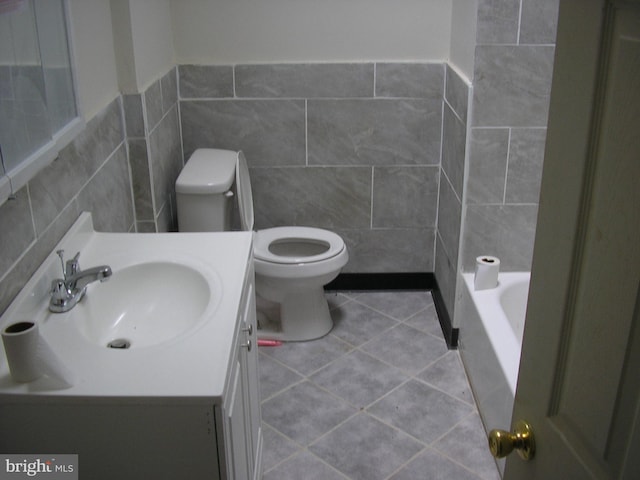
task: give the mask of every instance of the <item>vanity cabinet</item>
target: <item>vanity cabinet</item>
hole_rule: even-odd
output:
[[[222,441],[225,446],[226,466],[228,470],[225,477],[232,479],[261,479],[261,458],[262,444],[258,371],[258,354],[254,282],[247,282],[243,294],[236,332],[228,383],[221,413],[224,424]],[[253,270],[251,266],[248,278],[254,278]]]
[[[196,241],[209,245],[220,240],[216,256],[212,261],[221,280],[219,286],[222,296],[214,317],[203,327],[187,338],[190,343],[179,347],[172,344],[137,350],[108,351],[93,364],[91,373],[83,373],[84,363],[77,366],[81,373],[78,382],[70,389],[51,389],[46,383],[20,384],[14,383],[0,357],[0,453],[52,456],[58,454],[78,454],[79,478],[98,480],[185,479],[210,480],[259,480],[262,476],[262,439],[258,374],[258,351],[256,329],[255,290],[251,236],[229,233],[230,237],[185,237],[180,247]],[[160,242],[161,236],[139,237],[141,253],[157,237]],[[171,234],[162,241],[177,241],[179,234]],[[113,243],[112,237],[104,237],[104,241]],[[63,317],[56,317],[55,321],[63,322]],[[225,256],[225,247],[232,251]]]

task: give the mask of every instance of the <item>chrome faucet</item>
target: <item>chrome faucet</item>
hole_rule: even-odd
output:
[[[70,260],[65,263],[63,250],[58,250],[57,253],[61,260],[63,273],[63,278],[59,278],[52,281],[50,293],[51,297],[49,305],[49,310],[54,313],[62,313],[71,310],[83,297],[86,291],[87,285],[96,281],[105,282],[112,274],[112,270],[108,265],[95,267],[82,271],[79,265],[79,252]]]

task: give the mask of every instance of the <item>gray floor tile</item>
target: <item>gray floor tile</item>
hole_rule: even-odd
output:
[[[355,408],[321,389],[317,386],[309,382],[302,382],[262,403],[262,415],[263,421],[299,444],[306,446],[345,420],[356,412]]]
[[[499,480],[498,470],[486,447],[486,436],[458,352],[446,350],[435,308],[429,292],[332,292],[327,294],[335,324],[331,333],[320,340],[285,344],[281,347],[260,349],[260,370],[264,440],[264,479],[381,480],[447,479],[456,480]]]
[[[449,459],[431,449],[427,449],[405,467],[395,474],[388,480],[480,480],[482,478]]]
[[[347,343],[332,335],[326,335],[325,337],[309,342],[295,342],[285,343],[279,347],[271,347],[260,350],[266,355],[279,361],[304,375],[308,375],[321,368],[353,349],[353,347]]]
[[[382,480],[406,462],[421,450],[423,446],[408,435],[390,427],[373,418],[365,413],[361,413],[344,423],[309,447],[310,451],[354,480]]]
[[[363,408],[372,403],[409,378],[396,368],[388,365],[365,353],[359,351],[355,351],[342,357],[322,370],[313,375],[308,379],[339,396],[358,408]]]
[[[410,374],[414,374],[424,369],[428,365],[440,358],[448,352],[445,342],[442,338],[437,338],[427,333],[422,332],[404,324],[399,324],[361,347],[361,349],[380,359],[397,367]]]
[[[259,360],[260,365],[259,373],[261,398],[264,400],[298,382],[302,381],[304,377],[260,352]]]
[[[329,292],[325,294],[330,310],[339,307],[339,306],[349,302],[353,299],[353,295],[349,294],[349,292],[339,293],[341,292]]]
[[[416,380],[411,380],[406,383],[370,407],[368,411],[383,421],[399,428],[428,444],[432,443],[447,432],[461,420],[474,410],[471,406]]]
[[[405,291],[391,291],[387,292],[368,292],[359,294],[354,298],[357,302],[362,303],[380,312],[390,316],[397,320],[402,321],[433,304],[433,300],[430,292],[426,291],[417,292]]]
[[[406,319],[404,323],[420,330],[438,337],[442,339],[442,332],[435,306],[435,304],[431,304],[413,315],[407,319]]]
[[[331,334],[355,346],[360,345],[385,331],[399,322],[383,314],[377,312],[360,303],[353,301],[342,305],[336,308],[331,311],[332,317],[334,321],[334,326]]]
[[[263,441],[265,446],[263,449],[263,471],[267,471],[292,456],[298,451],[302,450],[302,447],[284,436],[274,429],[263,423]]]
[[[263,480],[347,480],[349,479],[326,464],[321,460],[307,451],[303,451],[272,470],[267,472],[263,476]]]
[[[454,429],[449,432],[442,438],[437,441],[432,447],[455,459],[460,463],[477,473],[482,478],[486,480],[498,480],[500,479],[495,462],[488,449],[487,444],[487,438],[485,433],[478,413],[474,412],[458,423]]]
[[[457,350],[452,350],[422,371],[415,377],[426,382],[474,406],[474,398],[461,360]]]

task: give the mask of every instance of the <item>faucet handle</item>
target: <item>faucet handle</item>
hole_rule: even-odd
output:
[[[80,271],[79,261],[78,261],[80,254],[79,250],[74,257],[66,262],[65,275],[66,279],[67,278],[71,276],[74,275]]]
[[[64,281],[60,279],[52,280],[50,293],[51,295],[51,299],[56,302],[65,301],[68,297],[68,292],[65,285]]]
[[[78,261],[80,254],[79,250],[73,258],[74,259],[68,260],[65,264],[64,257],[64,251],[65,250],[61,249],[56,251],[56,253],[59,257],[62,265],[63,276],[65,280],[69,277],[76,274],[80,270]]]

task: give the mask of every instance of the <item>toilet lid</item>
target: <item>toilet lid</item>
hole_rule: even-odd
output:
[[[239,151],[237,155],[236,182],[236,187],[238,199],[238,205],[240,216],[241,229],[244,231],[252,231],[254,226],[254,217],[253,200],[249,172],[248,166],[244,155],[242,151]]]
[[[254,258],[273,263],[284,264],[292,264],[309,263],[326,260],[335,256],[344,250],[345,246],[341,237],[335,233],[327,230],[309,227],[290,226],[292,227],[275,227],[257,231],[254,238]]]

